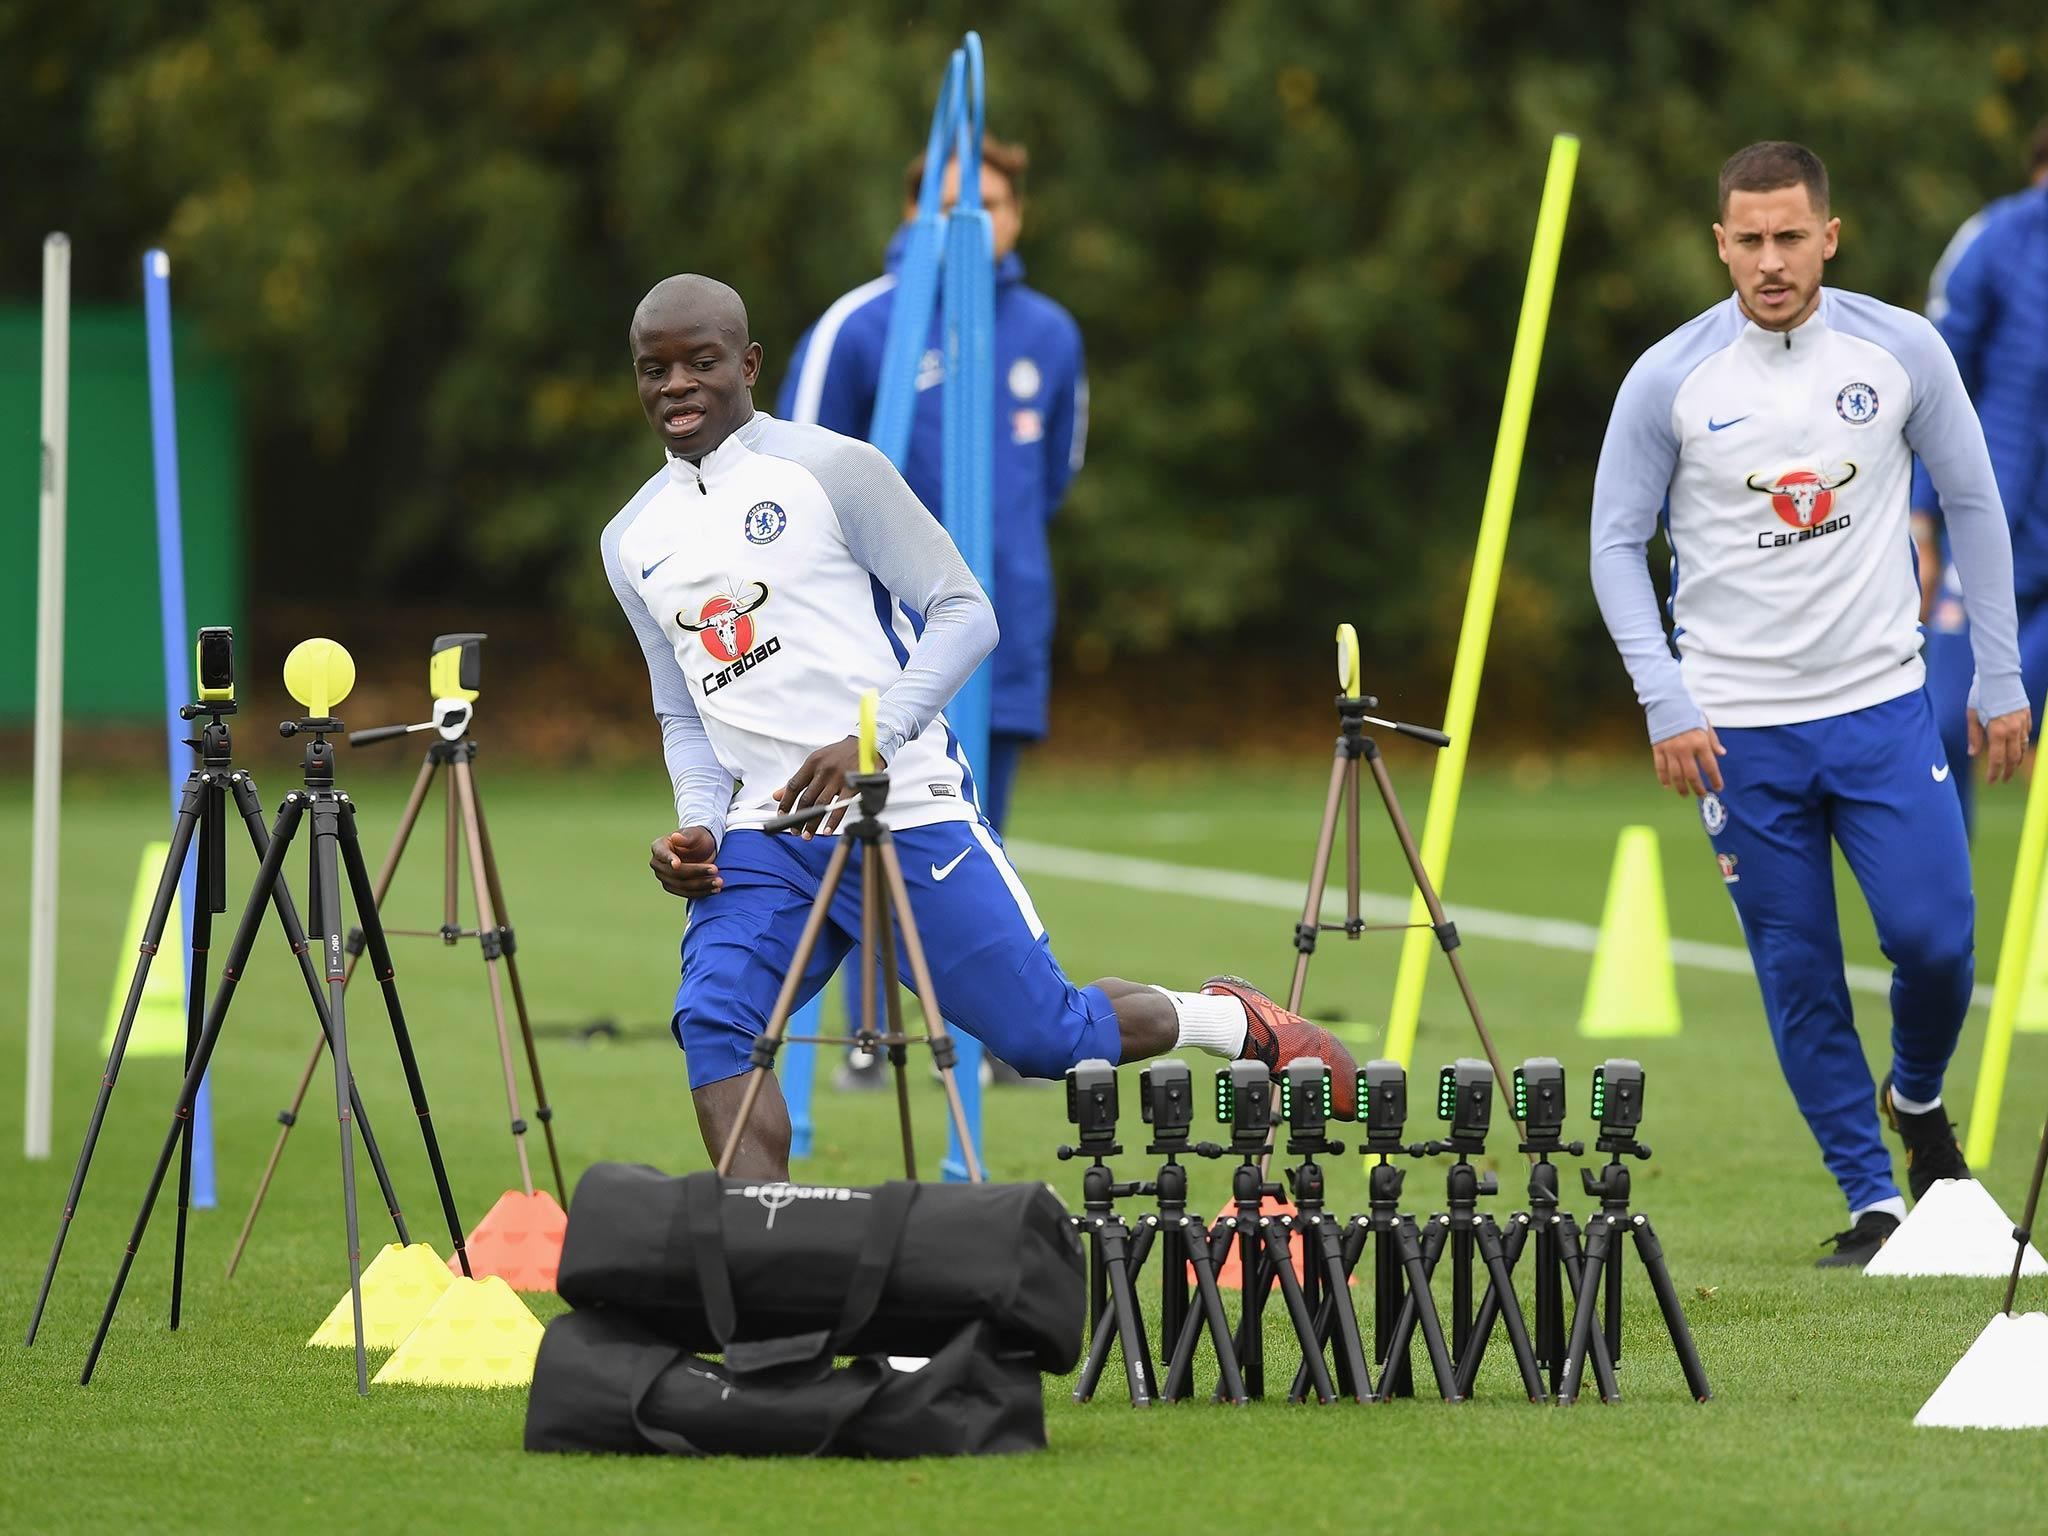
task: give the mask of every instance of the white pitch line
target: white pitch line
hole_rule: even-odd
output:
[[[1003,843],[1016,866],[1028,873],[1203,900],[1224,901],[1299,915],[1306,885],[1268,876],[1067,847],[1012,837]],[[1447,903],[1446,909],[1463,935],[1484,937],[1589,955],[1597,949],[1598,927],[1564,919],[1543,918]],[[1674,938],[1669,945],[1674,963],[1696,969],[1746,976],[1754,974],[1748,951],[1736,946]],[[1406,923],[1409,911],[1407,900],[1378,893],[1361,893],[1361,916],[1374,923]],[[1852,991],[1889,998],[1891,972],[1872,966],[1847,965],[1847,982]],[[1325,889],[1324,919],[1343,920],[1342,891]],[[1971,1005],[1989,1007],[1991,987],[1978,985]]]

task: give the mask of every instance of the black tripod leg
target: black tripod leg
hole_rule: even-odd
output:
[[[1277,1279],[1306,1364],[1309,1368],[1311,1382],[1320,1402],[1326,1404],[1335,1400],[1336,1391],[1320,1347],[1302,1286],[1293,1268],[1289,1225],[1277,1220],[1264,1222],[1262,1230],[1268,1263]]]
[[[1558,1251],[1571,1297],[1575,1298],[1585,1257],[1579,1231],[1570,1215],[1561,1215],[1558,1224]],[[1612,1360],[1608,1351],[1604,1330],[1594,1329],[1591,1336],[1591,1356],[1597,1387],[1604,1403],[1619,1402],[1620,1396]],[[1563,1295],[1557,1298],[1559,1338],[1559,1353],[1556,1363],[1559,1384],[1554,1390],[1562,1403],[1562,1374],[1567,1334],[1563,1314]]]
[[[1240,1212],[1235,1231],[1240,1271],[1240,1316],[1234,1345],[1249,1399],[1263,1399],[1264,1393],[1263,1312],[1272,1277],[1264,1273],[1263,1245],[1258,1235],[1259,1216]]]
[[[1695,1343],[1664,1261],[1662,1248],[1647,1217],[1635,1215],[1631,1227],[1638,1254],[1647,1270],[1667,1329],[1680,1362],[1689,1389],[1697,1401],[1709,1401],[1712,1395]]]
[[[1586,1357],[1595,1328],[1601,1277],[1613,1237],[1613,1222],[1605,1215],[1596,1215],[1588,1221],[1585,1250],[1576,1280],[1572,1329],[1566,1352],[1564,1376],[1558,1395],[1558,1403],[1567,1405],[1577,1403]],[[1605,1400],[1618,1400],[1618,1394]]]
[[[1397,1365],[1407,1362],[1414,1332],[1419,1323],[1441,1397],[1449,1403],[1463,1400],[1456,1387],[1454,1370],[1429,1282],[1442,1253],[1447,1230],[1442,1222],[1430,1222],[1427,1233],[1419,1241],[1413,1226],[1403,1220],[1394,1234],[1407,1283],[1404,1297],[1395,1319],[1389,1350],[1375,1399],[1386,1402]]]
[[[1218,1399],[1235,1405],[1247,1401],[1244,1384],[1232,1343],[1227,1315],[1216,1276],[1212,1247],[1198,1222],[1190,1222],[1193,1230],[1189,1245],[1190,1261],[1195,1269],[1197,1309],[1189,1314],[1182,1337],[1193,1340],[1205,1326],[1216,1356],[1219,1372]],[[1190,1381],[1193,1344],[1189,1344],[1180,1398],[1193,1395]]]
[[[202,793],[201,776],[195,772],[188,778],[173,829],[171,843],[144,926],[129,987],[79,1154],[25,1339],[25,1348],[34,1344],[66,1238],[78,1203],[140,1004],[152,960],[158,950],[198,820],[198,809]]]
[[[542,1125],[556,1190],[565,1207],[569,1199],[552,1125],[553,1112],[544,1087],[535,1042],[516,963],[516,947],[511,918],[508,911],[473,769],[470,773],[470,798],[474,810],[490,896],[502,937],[502,954],[533,1087],[536,1104],[534,1118]]]
[[[1101,1246],[1110,1289],[1110,1317],[1122,1351],[1130,1399],[1134,1407],[1148,1407],[1152,1404],[1150,1356],[1132,1280],[1127,1234],[1120,1219],[1112,1218],[1096,1230],[1096,1242]],[[1075,1401],[1086,1401],[1077,1388]]]
[[[209,782],[202,793],[202,809],[197,832],[197,851],[187,980],[185,1066],[189,1070],[203,1022],[206,993],[206,959],[210,946],[215,894],[223,878],[225,800],[219,785]],[[193,1154],[192,1126],[188,1120],[181,1133],[180,1170],[172,1277],[169,1326],[174,1332],[180,1326]]]
[[[353,1313],[358,1395],[369,1395],[360,1281],[361,1261],[354,1164],[354,1143],[345,1008],[346,964],[340,893],[339,846],[344,834],[343,802],[331,795],[316,796],[311,811],[311,845],[317,936],[322,946],[332,1028],[331,1051],[334,1071],[351,1300]]]
[[[1218,1398],[1241,1403],[1246,1399],[1227,1317],[1215,1277],[1217,1263],[1227,1256],[1235,1235],[1226,1219],[1220,1219],[1214,1233],[1202,1234],[1200,1224],[1191,1222],[1194,1231],[1189,1240],[1189,1259],[1195,1270],[1198,1304],[1188,1315],[1173,1345],[1161,1395],[1164,1400],[1179,1401],[1192,1395],[1192,1368],[1194,1353],[1205,1325],[1209,1331],[1221,1366]]]
[[[338,839],[339,854],[350,886],[358,922],[366,936],[373,969],[380,984],[388,1016],[454,1248],[454,1254],[465,1277],[471,1275],[464,1230],[457,1211],[396,984],[391,954],[360,848],[352,801],[341,795]],[[330,988],[337,1044],[341,1027],[340,986]],[[340,962],[330,955],[330,968]],[[338,911],[329,922],[339,923]]]
[[[1073,1394],[1075,1403],[1086,1403],[1092,1398],[1106,1364],[1110,1343],[1117,1333],[1118,1320],[1113,1320],[1114,1296],[1112,1291],[1109,1305],[1093,1318],[1089,1353]],[[1141,1269],[1152,1244],[1155,1228],[1149,1224],[1141,1226],[1131,1239],[1128,1252],[1128,1274],[1133,1280]],[[1098,1230],[1092,1246],[1099,1255],[1105,1247],[1102,1232]],[[1103,1274],[1107,1280],[1107,1256],[1102,1261]],[[1151,1374],[1147,1360],[1147,1377]]]
[[[1335,1313],[1336,1377],[1341,1388],[1356,1401],[1365,1402],[1371,1394],[1371,1374],[1363,1355],[1363,1343],[1348,1289],[1351,1263],[1347,1261],[1344,1239],[1340,1237],[1333,1222],[1325,1221],[1318,1228],[1327,1313],[1319,1322],[1317,1333],[1318,1343],[1329,1338],[1329,1312]]]
[[[320,1027],[321,1037],[309,1061],[290,1115],[293,1120],[319,1061],[320,1053],[333,1036],[324,984],[287,882],[280,877],[274,884],[270,898],[302,977]],[[368,1157],[401,1245],[411,1241],[401,1207],[357,1087],[350,1079],[351,1108]],[[271,836],[263,821],[261,801],[252,776],[238,770],[229,779],[259,862],[267,855]],[[281,1133],[229,1264],[228,1275],[232,1276],[285,1142]]]
[[[269,887],[276,881],[292,835],[305,808],[305,796],[296,793],[287,797],[279,813],[276,833],[263,862],[233,938],[194,1058],[181,1086],[171,1126],[160,1153],[81,1375],[81,1385],[89,1384],[150,1217],[175,1152],[181,1121],[189,1114],[259,926]]]
[[[1505,1255],[1501,1236],[1491,1215],[1481,1217],[1477,1233],[1480,1256],[1489,1273],[1491,1293],[1500,1299],[1498,1304],[1525,1388],[1532,1402],[1545,1402],[1548,1397],[1536,1360]],[[1476,1370],[1477,1352],[1485,1343],[1485,1335],[1475,1334],[1470,1341]],[[1460,1384],[1463,1395],[1470,1396],[1469,1381]]]
[[[1491,1278],[1481,1296],[1467,1350],[1456,1358],[1455,1379],[1461,1396],[1470,1397],[1479,1366],[1489,1342],[1492,1330],[1501,1309],[1499,1280]],[[1504,1241],[1503,1265],[1511,1276],[1525,1245],[1528,1229],[1524,1222],[1517,1219],[1510,1228]]]

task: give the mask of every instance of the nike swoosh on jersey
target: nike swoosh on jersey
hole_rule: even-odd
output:
[[[1747,413],[1745,416],[1731,419],[1726,421],[1717,422],[1710,417],[1708,424],[1709,432],[1720,432],[1750,418]]]
[[[1930,769],[1934,781],[1938,783],[1945,782],[1948,778],[1950,770],[1948,765],[1944,764]]]
[[[654,562],[654,564],[643,567],[641,575],[643,580],[648,578],[663,564],[675,554],[672,550],[668,555],[664,555],[661,560]]]
[[[965,858],[970,850],[964,848],[943,866],[935,864],[931,865],[931,878],[936,882],[943,882]]]

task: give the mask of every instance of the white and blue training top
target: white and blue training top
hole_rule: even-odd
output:
[[[877,738],[890,778],[890,822],[898,829],[978,816],[971,771],[941,710],[997,643],[994,612],[949,537],[880,452],[863,441],[758,414],[697,463],[673,457],[608,524],[600,541],[605,570],[645,654],[680,826],[702,825],[720,840],[728,828],[758,826],[781,811],[772,797],[812,751],[856,732],[861,692],[878,688]]]
[[[1981,712],[1988,718],[2023,709],[2010,539],[1983,433],[1948,349],[1926,318],[1862,295],[1824,288],[1813,315],[1789,332],[1768,331],[1747,319],[1733,295],[1660,341],[1637,361],[1617,395],[1596,474],[1592,512],[1592,579],[1602,615],[1633,678],[1653,742],[1702,725],[1765,726],[1811,721],[1875,705],[1918,689],[1924,679],[1908,504],[1915,453],[1931,474],[1947,515],[1954,561],[1970,602]],[[1667,641],[1643,553],[1661,520],[1672,550],[1671,636]]]

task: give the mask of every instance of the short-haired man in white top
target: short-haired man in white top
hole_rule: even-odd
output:
[[[1646,351],[1618,392],[1595,480],[1591,572],[1603,616],[1637,686],[1660,783],[1693,796],[1744,928],[1782,1068],[1848,1204],[1852,1221],[1822,1265],[1865,1264],[1904,1216],[1878,1112],[1903,1136],[1915,1198],[1937,1178],[1968,1176],[1939,1095],[1972,994],[1974,909],[1962,813],[1925,692],[1908,503],[1914,454],[1920,455],[1947,508],[1954,561],[1978,621],[1971,743],[1995,783],[2018,769],[2030,726],[2017,649],[2011,546],[1983,434],[1948,350],[1923,316],[1821,283],[1840,236],[1822,162],[1799,144],[1765,141],[1738,152],[1722,167],[1716,242],[1736,292]],[[1831,844],[1840,846],[1863,891],[1893,970],[1892,1071],[1875,1087],[1854,1026],[1835,905]],[[1661,523],[1673,552],[1668,636],[1642,552]]]

